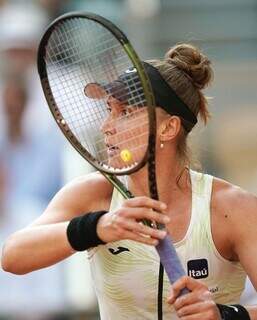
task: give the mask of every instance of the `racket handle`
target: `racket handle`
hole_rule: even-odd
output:
[[[180,261],[174,246],[171,239],[167,234],[164,239],[160,240],[158,246],[157,244],[156,249],[160,257],[161,262],[163,266],[171,284],[172,284],[180,278],[185,275],[185,272]],[[178,296],[183,295],[189,292],[188,288],[183,288]]]

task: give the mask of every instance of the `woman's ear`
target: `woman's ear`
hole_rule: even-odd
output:
[[[169,117],[163,120],[162,121],[159,125],[158,130],[157,130],[159,138],[161,142],[170,141],[176,138],[181,128],[181,121],[179,117],[177,116],[169,116]]]

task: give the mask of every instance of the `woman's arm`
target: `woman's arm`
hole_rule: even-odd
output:
[[[29,226],[11,235],[6,241],[3,248],[1,263],[2,267],[5,271],[17,274],[23,274],[52,265],[66,258],[75,252],[71,247],[67,239],[66,232],[69,221],[73,218],[91,211],[106,209],[112,189],[111,185],[100,175],[94,173],[82,178],[77,179],[67,185],[57,193],[43,214]]]
[[[87,247],[84,242],[90,241],[87,237],[92,237],[91,228],[95,228],[96,235],[103,243],[116,241],[124,239],[128,239],[151,245],[157,245],[159,240],[166,236],[166,231],[151,228],[139,222],[145,219],[164,224],[169,222],[169,218],[165,214],[166,205],[158,201],[145,197],[136,197],[125,201],[119,209],[102,215],[96,224],[90,224],[87,214],[93,211],[108,211],[112,192],[112,186],[103,178],[93,176],[84,181],[76,181],[62,189],[53,199],[46,210],[40,218],[26,228],[13,234],[6,242],[4,248],[2,258],[2,266],[4,270],[18,274],[24,274],[42,268],[49,266],[67,257],[75,252],[71,247],[70,243],[76,244],[75,248]],[[69,231],[70,244],[67,238],[67,225],[72,226]],[[83,216],[78,219],[72,219],[78,216]]]
[[[3,250],[1,262],[3,270],[9,272],[16,274],[23,274],[46,267],[50,266],[66,258],[74,253],[67,240],[66,233],[68,222],[60,222],[54,224],[38,225],[25,228],[15,233],[9,237],[3,247]]]

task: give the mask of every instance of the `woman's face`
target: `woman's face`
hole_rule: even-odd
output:
[[[106,101],[108,115],[102,124],[101,129],[104,135],[104,141],[106,149],[107,158],[106,160],[109,166],[119,169],[140,163],[144,156],[147,148],[148,140],[148,115],[147,108],[127,105],[121,102],[112,96],[107,96]]]

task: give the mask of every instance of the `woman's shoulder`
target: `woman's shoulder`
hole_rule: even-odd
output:
[[[213,183],[212,202],[214,207],[219,209],[223,212],[232,212],[240,214],[246,212],[254,212],[257,216],[257,197],[253,194],[242,188],[221,178],[213,177]]]
[[[219,247],[224,249],[226,242],[228,249],[226,253],[223,252],[223,256],[227,257],[235,261],[241,260],[242,256],[248,246],[249,248],[252,242],[256,242],[257,214],[257,197],[249,192],[240,187],[222,179],[214,178],[213,183],[213,187],[211,207],[213,232],[214,238],[221,239]],[[256,251],[256,248],[251,247]]]
[[[101,173],[97,172],[91,172],[93,173],[86,174],[78,177],[69,182],[66,186],[68,188],[79,189],[82,194],[95,194],[96,197],[105,197],[111,194],[113,190],[113,186],[112,185]]]
[[[110,202],[113,189],[113,187],[101,174],[97,172],[93,172],[76,178],[66,184],[56,195],[53,200],[54,204],[60,203],[62,206],[76,208],[76,212],[82,212],[86,210],[91,211],[100,210],[104,210],[109,203]]]
[[[79,176],[73,179],[69,182],[67,183],[65,187],[68,188],[80,188],[85,189],[83,188],[88,188],[88,186],[100,187],[108,190],[108,189],[112,190],[113,187],[112,186],[107,180],[100,172],[96,171],[97,172],[93,172],[83,175]]]

